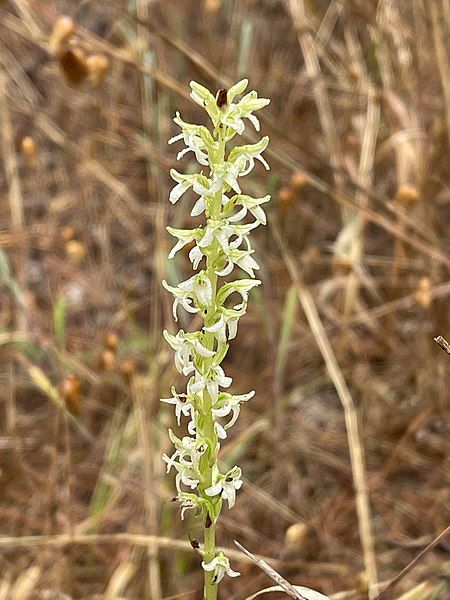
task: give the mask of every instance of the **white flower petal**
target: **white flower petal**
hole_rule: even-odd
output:
[[[250,114],[246,117],[250,120],[254,127],[256,131],[260,132],[260,124],[258,119],[255,115],[251,114]]]
[[[181,139],[183,139],[183,133],[181,133],[173,137],[168,140],[168,144],[170,145]]]
[[[215,496],[221,493],[222,487],[221,483],[219,482],[212,486],[207,488],[205,491],[206,495],[211,496]]]
[[[197,216],[204,212],[206,206],[204,197],[202,195],[196,202],[193,207],[191,211],[191,216]]]

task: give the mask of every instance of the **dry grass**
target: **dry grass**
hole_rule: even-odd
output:
[[[186,94],[192,78],[216,89],[246,75],[260,94],[273,99],[263,118],[262,130],[271,136],[271,175],[256,172],[249,191],[273,193],[269,226],[256,236],[264,286],[255,296],[226,364],[237,390],[256,389],[221,457],[225,465],[240,464],[247,479],[234,509],[220,522],[219,537],[244,577],[223,584],[222,598],[241,600],[272,582],[233,546],[233,538],[261,556],[291,582],[356,600],[374,596],[448,526],[450,499],[449,359],[432,338],[440,334],[449,339],[449,271],[450,9],[448,0],[375,1],[341,0],[239,0],[69,1],[13,0],[0,3],[0,108],[2,168],[0,178],[0,392],[3,430],[0,439],[0,599],[201,598],[201,574],[187,537],[201,533],[194,521],[180,522],[160,456],[167,447],[166,427],[173,421],[169,410],[158,402],[177,378],[160,331],[171,322],[169,299],[159,285],[162,278],[189,272],[186,256],[168,263],[165,224],[188,225],[186,207],[168,207],[169,171],[175,158],[166,141],[174,130],[170,120],[177,108],[187,120],[202,118]],[[428,549],[383,598],[448,599],[449,535]]]

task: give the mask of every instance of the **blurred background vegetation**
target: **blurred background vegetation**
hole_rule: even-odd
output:
[[[266,558],[288,580],[342,599],[372,597],[448,525],[450,513],[449,357],[432,340],[439,333],[449,338],[449,276],[450,2],[444,0],[88,0],[13,0],[0,2],[0,409],[0,599],[153,598],[201,599],[200,564],[187,539],[201,534],[195,520],[180,521],[171,478],[165,477],[161,454],[169,449],[166,427],[175,425],[171,410],[158,402],[179,380],[160,330],[172,326],[170,299],[159,282],[189,276],[187,255],[167,262],[170,240],[164,225],[189,226],[189,196],[174,208],[168,204],[169,168],[175,165],[175,150],[167,145],[175,109],[188,121],[204,121],[203,113],[188,99],[188,83],[192,78],[215,90],[246,76],[260,95],[273,99],[262,119],[262,133],[270,135],[270,175],[257,168],[247,184],[248,193],[272,193],[268,227],[254,234],[264,284],[255,295],[225,364],[238,392],[255,388],[256,397],[244,410],[221,455],[224,465],[241,464],[246,478],[235,508],[220,521],[219,541],[233,549],[233,539]],[[448,583],[450,539],[443,537],[385,597],[415,600],[450,598]],[[244,576],[223,583],[222,598],[241,600],[272,581],[235,549],[233,564]],[[196,326],[184,315],[181,327]]]

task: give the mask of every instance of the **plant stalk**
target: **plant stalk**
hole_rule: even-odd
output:
[[[217,439],[212,412],[213,400],[207,390],[205,390],[203,400],[204,419],[203,432],[206,439],[211,440],[211,445],[206,454],[207,465],[204,489],[212,485],[213,469],[217,462]],[[219,248],[218,241],[214,240],[210,253],[206,260],[206,273],[211,283],[212,291],[211,305],[208,307],[205,322],[207,326],[211,325],[213,320],[216,306],[217,282],[218,278],[215,271]],[[203,517],[204,535],[204,562],[207,563],[214,559],[216,553],[215,524],[205,509]],[[217,600],[218,586],[213,582],[214,572],[204,570],[204,600]],[[222,190],[219,190],[215,196],[211,214],[211,219],[218,219],[221,212]],[[225,142],[221,131],[219,137],[219,162],[223,164],[225,157]],[[209,349],[214,350],[215,341],[213,333],[207,332],[205,338],[205,346]],[[209,497],[209,501],[215,501]]]

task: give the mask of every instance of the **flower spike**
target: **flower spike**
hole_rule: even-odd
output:
[[[179,373],[189,377],[186,393],[180,393],[172,386],[171,396],[161,401],[174,407],[177,424],[186,418],[188,435],[179,438],[169,429],[169,437],[174,446],[172,454],[162,456],[169,472],[173,469],[182,519],[189,508],[202,515],[204,527],[204,545],[197,548],[201,555],[205,581],[204,596],[205,600],[217,600],[217,585],[224,576],[237,577],[239,573],[231,569],[228,557],[216,549],[215,528],[224,500],[231,509],[243,483],[241,467],[236,466],[224,473],[219,471],[218,456],[221,442],[238,418],[242,404],[251,399],[255,393],[233,394],[226,391],[233,384],[221,365],[227,353],[229,342],[237,336],[239,319],[245,314],[251,290],[262,283],[254,275],[259,268],[249,236],[255,228],[266,223],[266,214],[261,206],[270,200],[270,196],[254,198],[241,191],[240,180],[253,171],[258,160],[268,170],[268,165],[262,154],[270,141],[267,135],[254,144],[235,145],[228,153],[227,143],[245,130],[247,118],[258,132],[261,124],[253,113],[268,104],[270,100],[258,97],[255,91],[248,92],[239,100],[248,85],[248,79],[243,79],[228,89],[220,89],[215,96],[205,87],[195,82],[190,83],[192,100],[205,109],[213,125],[212,132],[205,126],[186,123],[177,111],[174,122],[182,131],[169,139],[169,144],[185,143],[176,156],[180,161],[190,152],[205,170],[191,174],[184,174],[174,169],[169,172],[175,184],[168,198],[173,205],[185,194],[193,192],[197,197],[190,210],[192,217],[205,216],[203,225],[190,229],[166,228],[177,241],[168,256],[172,260],[180,249],[189,247],[188,257],[196,274],[176,285],[163,281],[163,287],[173,295],[173,317],[178,321],[180,307],[204,322],[198,331],[188,332],[181,329],[175,334],[164,331],[164,337],[175,353],[175,366]],[[224,282],[220,279],[231,274],[232,281]],[[238,275],[242,270],[247,276]]]

